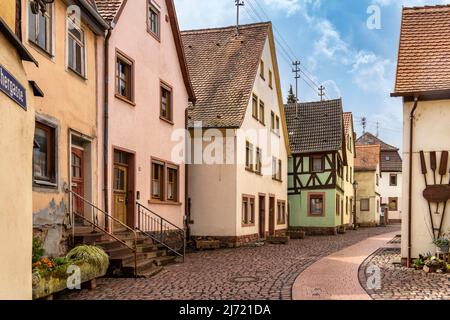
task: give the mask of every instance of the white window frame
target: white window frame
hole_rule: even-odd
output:
[[[49,33],[50,43],[49,50],[45,49],[47,48],[42,48],[37,42],[31,39],[29,20],[30,20],[30,9],[30,0],[26,1],[26,8],[25,12],[26,18],[26,37],[29,43],[33,45],[35,47],[49,55],[53,58],[54,53],[55,49],[55,13],[54,15],[55,9],[55,3],[48,4],[51,9],[50,24],[50,29]]]
[[[87,65],[86,42],[86,34],[84,30],[81,25],[81,21],[79,22],[79,26],[68,17],[66,17],[66,69],[71,71],[83,78],[87,80]],[[72,38],[74,42],[82,46],[82,72],[80,73],[73,67],[70,65],[69,56],[69,50],[70,38]],[[70,31],[69,28],[70,24],[71,24],[80,31],[83,39],[83,43],[80,43],[79,39],[76,38],[70,35]]]

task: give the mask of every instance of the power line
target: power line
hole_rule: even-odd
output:
[[[275,41],[280,49],[280,53],[284,59],[287,59],[286,63],[291,67],[294,62],[299,60],[296,56],[292,49],[277,28],[273,24],[273,28],[280,37],[275,37]],[[323,85],[319,85],[313,78],[316,77],[312,75],[312,73],[307,70],[303,65],[300,71],[306,78],[300,77],[316,94],[317,90]],[[250,6],[245,6],[247,13],[251,19],[255,19],[255,16],[257,21],[263,21],[263,19],[255,7],[250,0],[247,0],[247,4]],[[265,11],[261,5],[256,1],[255,2],[260,9],[266,18],[270,21],[270,18]],[[324,96],[329,99],[325,92]],[[284,44],[281,42],[283,40]]]

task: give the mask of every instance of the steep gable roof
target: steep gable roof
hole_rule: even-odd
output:
[[[185,31],[181,32],[189,69],[197,100],[195,107],[189,108],[189,114],[188,123],[191,128],[195,121],[202,121],[204,128],[239,128],[243,122],[250,98],[263,50],[269,31],[270,23],[257,23],[259,24],[241,25],[239,36],[236,36],[236,27],[231,27]]]
[[[355,170],[358,171],[376,171],[377,167],[380,162],[381,149],[379,145],[358,145],[356,147]]]
[[[352,130],[353,120],[353,114],[350,112],[344,112],[343,115],[344,120],[344,124],[345,134],[348,135],[349,135],[350,131],[351,128]]]
[[[381,140],[371,133],[369,132],[365,132],[361,137],[357,139],[356,143],[358,146],[367,145],[380,145],[381,147],[381,151],[397,151],[400,149],[396,147],[388,144]]]
[[[175,43],[178,58],[181,68],[185,85],[191,102],[195,102],[196,99],[190,78],[183,46],[182,43],[175,6],[173,0],[165,0],[166,5],[168,10],[168,14],[172,32]],[[112,25],[118,21],[121,12],[124,8],[128,1],[126,0],[95,0],[98,12]]]
[[[399,46],[397,72],[396,78],[395,91],[391,96],[410,96],[415,93],[437,92],[450,90],[450,5],[441,5],[439,6],[431,6],[407,8],[403,8],[401,31]]]
[[[342,149],[344,141],[343,132],[344,134],[342,99],[328,101],[301,103],[294,103],[285,105],[285,110],[290,146],[293,154],[329,151],[337,151]]]

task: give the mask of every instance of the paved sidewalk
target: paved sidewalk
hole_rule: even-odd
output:
[[[295,300],[371,300],[371,298],[361,286],[359,282],[358,271],[361,264],[371,255],[377,250],[382,247],[390,248],[400,246],[395,243],[388,243],[400,232],[396,231],[383,234],[372,237],[323,258],[313,264],[301,274],[294,283],[292,291],[292,298]]]

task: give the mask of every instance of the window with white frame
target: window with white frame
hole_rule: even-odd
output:
[[[44,12],[40,11],[36,14],[33,13],[31,7],[31,0],[28,3],[28,35],[29,41],[36,45],[43,50],[50,54],[52,53],[52,32],[53,24],[52,20],[53,14],[53,8],[52,4],[46,4],[45,10]]]
[[[68,47],[68,66],[71,70],[84,77],[85,75],[85,37],[84,32],[77,23],[74,22],[73,19],[69,18],[67,26],[68,28],[68,39],[67,43]]]

